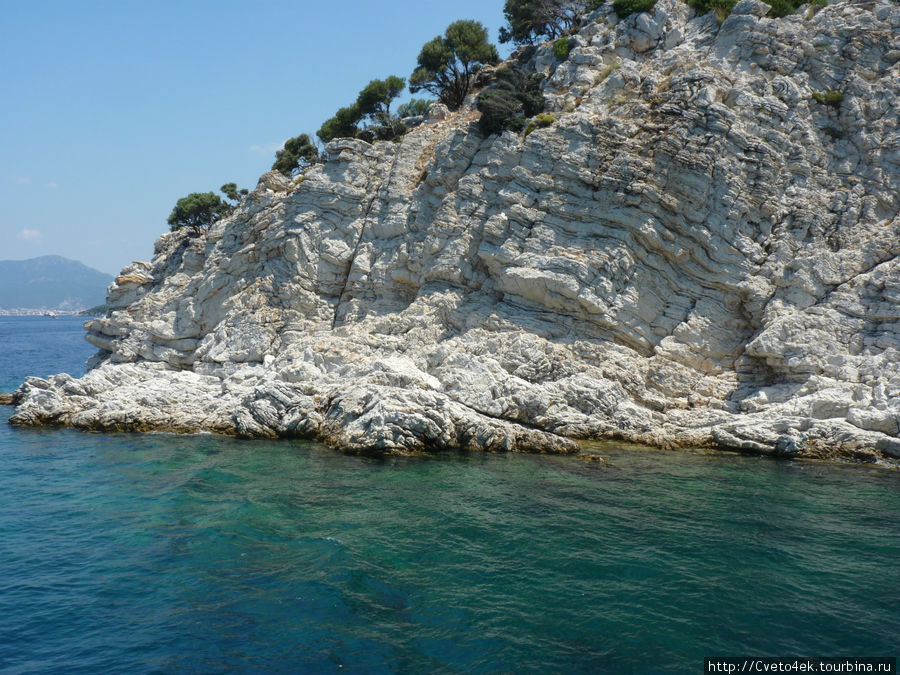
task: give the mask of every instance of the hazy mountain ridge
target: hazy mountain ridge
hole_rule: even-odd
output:
[[[0,260],[0,309],[36,309],[75,310],[88,308],[104,303],[107,286],[114,280],[113,276],[89,267],[78,261],[55,255],[48,255],[25,260]]]

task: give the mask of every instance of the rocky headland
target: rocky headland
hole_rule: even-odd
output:
[[[30,378],[16,393],[15,425],[64,424],[87,429],[206,431],[261,437],[311,437],[353,452],[403,453],[444,448],[573,452],[579,439],[617,439],[664,447],[715,447],[778,455],[874,460],[900,458],[900,130],[900,5],[888,2],[839,2],[776,20],[759,0],[741,0],[721,24],[714,14],[699,17],[680,0],[659,0],[654,11],[619,20],[604,7],[582,24],[567,59],[557,60],[549,43],[518,57],[542,74],[551,123],[528,134],[480,135],[472,104],[451,115],[438,108],[398,142],[332,141],[327,160],[293,181],[269,172],[237,209],[200,237],[179,230],[159,237],[152,262],[131,264],[110,285],[107,317],[87,322],[87,339],[100,349],[85,377]]]

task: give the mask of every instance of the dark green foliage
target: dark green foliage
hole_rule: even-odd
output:
[[[687,4],[695,9],[698,16],[703,15],[711,11],[715,12],[720,21],[725,19],[729,15],[737,0],[686,0]],[[794,13],[804,4],[811,4],[822,7],[828,5],[827,0],[765,0],[771,7],[767,15],[774,17],[783,17]]]
[[[390,109],[390,104],[406,87],[406,79],[395,76],[390,76],[384,80],[372,80],[358,95],[356,105],[361,115],[361,121],[366,121],[366,126],[358,136],[367,140],[388,140],[404,133],[407,129],[400,121],[399,117],[391,114]]]
[[[555,39],[576,24],[587,7],[584,0],[506,0],[504,7],[504,14],[508,25],[500,29],[499,38],[501,43],[512,42],[518,44],[531,44],[540,39]]]
[[[428,99],[411,98],[409,102],[400,105],[397,110],[397,116],[402,119],[403,118],[425,115],[434,100]]]
[[[407,128],[398,116],[387,114],[374,119],[373,122],[360,131],[358,137],[371,142],[375,140],[391,140],[403,135],[407,130]]]
[[[771,6],[767,16],[782,17],[792,14],[796,9],[796,5],[790,0],[768,0],[767,4]]]
[[[509,127],[511,121],[517,117],[525,120],[521,112],[522,106],[514,92],[500,89],[491,89],[479,95],[476,108],[482,113],[479,123],[480,130],[485,137],[495,133],[501,133],[504,129]]]
[[[495,133],[500,133],[505,129],[522,130],[525,125],[525,119],[542,111],[545,103],[539,88],[542,76],[528,73],[520,68],[502,68],[496,72],[496,84],[478,97],[477,108],[482,114],[479,124],[482,134],[486,136]]]
[[[306,168],[319,160],[319,153],[308,134],[302,134],[297,137],[288,139],[285,143],[283,149],[277,151],[275,161],[272,168],[286,176],[290,176]]]
[[[406,87],[405,79],[395,76],[390,76],[384,80],[373,80],[359,93],[356,104],[362,116],[371,116],[390,113],[390,104]]]
[[[527,123],[527,119],[523,116],[514,117],[507,122],[506,129],[518,133],[522,132],[526,127]]]
[[[494,64],[500,60],[495,46],[489,43],[487,30],[479,21],[461,20],[453,23],[446,30],[444,36],[438,36],[424,45],[418,57],[416,69],[410,78],[410,91],[414,93],[424,90],[434,94],[451,109],[458,109],[471,89],[474,75],[486,64]]]
[[[190,226],[195,234],[209,228],[213,222],[231,211],[231,207],[213,192],[192,193],[185,197],[178,200],[167,221],[173,231]]]
[[[651,12],[655,4],[656,0],[613,0],[613,8],[619,18],[624,18],[634,13],[647,12]]]
[[[831,90],[823,92],[812,92],[812,98],[820,104],[826,104],[834,107],[839,108],[843,100],[844,96],[842,92],[837,90]]]
[[[317,136],[324,142],[330,141],[336,138],[351,138],[355,137],[358,131],[358,124],[362,116],[356,104],[339,109],[333,117],[325,121],[317,132]]]
[[[224,184],[220,187],[220,191],[225,194],[228,199],[235,201],[239,200],[241,196],[236,183],[232,182]]]
[[[339,109],[333,117],[325,121],[316,135],[325,143],[336,138],[358,138],[368,141],[390,139],[405,132],[405,126],[390,111],[390,104],[405,88],[405,79],[395,76],[390,76],[384,80],[372,80],[358,95],[357,100],[353,105]]]
[[[727,17],[738,0],[687,0],[687,4],[695,9],[698,16],[704,15],[711,11],[715,12],[720,21]]]
[[[236,183],[226,183],[220,187],[220,191],[229,199],[234,201],[238,201],[249,193],[249,189],[238,189]]]
[[[811,4],[815,6],[822,7],[827,6],[827,0],[765,0],[771,7],[768,16],[781,18],[796,13],[799,8],[804,4]]]
[[[721,21],[729,15],[737,0],[686,0],[688,5],[695,9],[698,16],[713,10]],[[827,6],[827,0],[791,0],[765,0],[771,7],[767,15],[774,17],[783,17],[794,13],[804,4],[811,4],[819,6]]]
[[[571,50],[576,44],[572,38],[568,37],[564,37],[555,41],[553,45],[553,52],[555,57],[560,60],[566,60]]]
[[[606,0],[587,0],[585,8],[587,12],[591,12],[597,10],[606,3]]]

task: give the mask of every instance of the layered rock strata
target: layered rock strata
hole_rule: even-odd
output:
[[[396,143],[332,142],[327,161],[293,182],[270,172],[234,213],[199,238],[180,231],[160,236],[152,262],[129,265],[110,288],[108,316],[87,323],[87,339],[100,349],[85,377],[30,378],[17,393],[16,424],[60,423],[90,429],[211,431],[249,436],[312,436],[349,451],[402,452],[459,447],[482,450],[575,451],[577,439],[620,439],[665,447],[721,447],[771,454],[872,459],[900,458],[900,133],[898,127],[900,6],[886,2],[838,3],[780,19],[766,18],[767,4],[741,0],[721,25],[713,13],[699,18],[680,0],[659,0],[654,12],[619,21],[603,8],[585,22],[566,61],[556,60],[548,43],[529,56],[529,66],[547,75],[543,89],[556,123],[529,133],[481,137],[472,105],[443,119],[427,119]],[[818,102],[830,91],[841,92],[840,102]]]

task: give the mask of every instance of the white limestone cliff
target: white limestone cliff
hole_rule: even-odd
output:
[[[872,459],[900,457],[900,130],[900,6],[887,2],[841,2],[781,19],[766,18],[767,4],[742,0],[725,21],[696,16],[680,0],[659,0],[654,12],[619,21],[605,8],[589,17],[567,61],[556,60],[548,43],[531,56],[531,66],[548,75],[544,89],[555,123],[524,136],[510,132],[482,139],[472,106],[448,116],[436,114],[395,143],[332,142],[328,160],[294,183],[269,172],[233,214],[199,238],[182,231],[161,236],[152,262],[127,266],[110,288],[108,316],[87,323],[88,340],[101,350],[85,377],[30,378],[18,391],[14,424],[59,423],[91,429],[209,431],[246,435],[314,437],[355,452],[402,452],[448,448],[570,452],[578,439],[620,439],[666,447],[722,447],[769,454]],[[839,106],[816,102],[813,93],[843,92]]]

